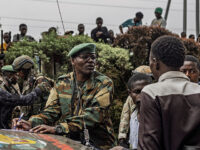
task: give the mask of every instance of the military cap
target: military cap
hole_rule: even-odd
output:
[[[26,55],[23,55],[18,57],[13,61],[12,65],[14,70],[23,69],[29,69],[33,67],[34,66],[34,62],[33,61],[30,57]]]
[[[81,52],[95,53],[96,49],[96,45],[92,43],[82,43],[84,44],[80,44],[71,49],[71,50],[68,55],[68,56],[72,57],[78,53]]]
[[[155,13],[159,13],[162,14],[163,9],[159,7],[158,6],[155,10]]]
[[[148,74],[152,74],[150,67],[145,65],[143,65],[138,67],[132,72],[136,72]]]
[[[2,67],[1,70],[3,73],[4,71],[11,72],[15,72],[15,71],[12,66],[13,65],[6,65]]]

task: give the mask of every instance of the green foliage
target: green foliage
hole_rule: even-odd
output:
[[[131,61],[133,66],[136,67],[141,66],[139,65],[144,65],[148,64],[148,56],[151,45],[157,38],[163,35],[167,35],[178,36],[163,28],[157,27],[153,27],[141,26],[139,27],[134,27],[128,30],[128,32],[122,35],[119,35],[116,39],[114,44],[115,46],[119,46],[123,48],[128,49],[132,55]]]

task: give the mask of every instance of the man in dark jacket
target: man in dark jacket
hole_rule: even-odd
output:
[[[159,38],[152,44],[151,49],[149,61],[150,63],[150,67],[155,78],[158,82],[147,86],[142,90],[141,99],[140,115],[139,140],[139,145],[138,150],[181,150],[188,145],[191,146],[200,146],[200,88],[198,84],[190,82],[188,77],[183,73],[179,71],[180,67],[183,65],[185,54],[184,55],[185,48],[181,40],[175,37],[169,36],[163,36]]]
[[[94,29],[93,29],[91,33],[91,37],[94,41],[99,42],[99,41],[102,42],[102,41],[106,43],[107,43],[107,38],[109,38],[109,35],[107,27],[102,27],[103,21],[104,20],[100,17],[99,16],[96,20],[97,27]]]
[[[4,128],[5,129],[10,128],[9,125],[9,117],[11,114],[13,109],[17,106],[23,106],[30,105],[40,96],[47,90],[45,89],[47,88],[43,87],[47,85],[38,85],[32,92],[26,95],[24,95],[12,94],[6,91],[1,88],[0,89],[0,129]]]

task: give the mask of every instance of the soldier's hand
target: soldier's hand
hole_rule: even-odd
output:
[[[14,118],[12,121],[12,128],[14,129],[15,128],[17,130],[29,131],[31,128],[31,122],[23,120],[23,119],[19,121],[18,122],[19,118]]]
[[[35,133],[39,133],[43,134],[44,133],[48,133],[55,134],[56,132],[55,127],[50,126],[46,125],[41,125],[37,126],[31,129],[30,131]]]
[[[111,149],[109,150],[129,150],[121,146],[116,146]]]

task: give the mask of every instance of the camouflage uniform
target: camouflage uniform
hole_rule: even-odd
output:
[[[73,92],[74,86],[74,82],[73,73],[67,74],[65,78],[59,81],[57,85],[55,90],[52,90],[48,100],[50,104],[48,105],[42,113],[38,115],[33,116],[28,120],[32,123],[32,127],[42,124],[46,124],[48,125],[54,123],[60,119],[59,124],[61,126],[63,134],[73,139],[78,140],[84,139],[83,137],[84,123],[89,132],[90,140],[91,144],[98,148],[105,149],[109,149],[114,145],[115,141],[114,132],[112,127],[112,123],[110,118],[109,107],[112,101],[113,95],[113,83],[109,78],[98,72],[93,72],[89,80],[88,80],[82,84],[82,87],[79,86],[81,94],[80,95],[81,98],[78,106],[78,101],[77,92]]]
[[[118,139],[125,139],[129,136],[127,134],[129,133],[129,129],[130,123],[131,114],[132,114],[136,106],[133,101],[131,97],[129,95],[123,107],[122,114],[121,112],[121,117],[119,129]]]
[[[16,111],[14,113],[14,117],[19,117],[19,115],[23,112],[24,114],[23,119],[28,120],[30,116],[38,114],[42,111],[45,106],[47,100],[50,93],[51,92],[46,92],[41,96],[37,98],[31,106],[21,106],[20,109],[20,113]],[[20,94],[25,95],[29,93],[39,84],[44,85],[48,88],[50,88],[51,85],[53,88],[53,81],[43,76],[33,77],[35,76],[30,76],[30,74],[29,75],[27,80],[21,80],[21,84],[19,84],[20,88]],[[16,58],[13,63],[12,65],[13,67],[17,72],[23,70],[21,69],[26,70],[26,72],[30,71],[31,70],[32,67],[33,69],[34,64],[33,60],[28,56],[24,55],[21,56]],[[28,72],[30,73],[32,72]]]
[[[49,92],[44,94],[40,97],[37,98],[32,105],[28,106],[20,106],[20,114],[18,113],[17,115],[19,116],[23,111],[24,114],[23,119],[27,120],[31,117],[30,116],[39,114],[44,108],[47,100],[50,93],[50,90]],[[24,95],[28,94],[29,93],[39,84],[47,84],[45,85],[49,86],[49,82],[51,82],[51,85],[53,81],[43,76],[38,76],[40,77],[37,77],[35,81],[32,83],[29,82],[31,81],[24,81],[23,84],[23,88],[21,94]],[[17,117],[16,114],[15,117]]]

